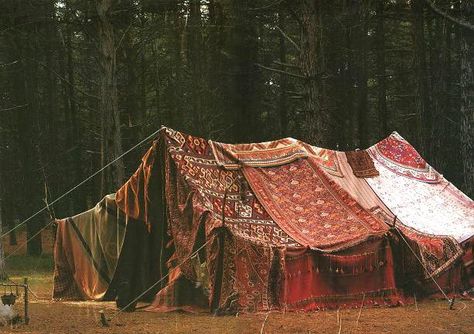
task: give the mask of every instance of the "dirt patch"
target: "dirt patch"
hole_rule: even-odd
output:
[[[134,313],[121,313],[110,322],[110,327],[104,328],[99,325],[99,310],[104,309],[108,318],[114,315],[115,308],[113,303],[65,303],[42,300],[31,302],[31,325],[19,325],[15,328],[9,327],[0,328],[0,332],[13,333],[146,333],[254,333],[259,333],[265,318],[266,313],[252,314],[243,314],[238,316],[214,317],[210,315],[201,315],[178,313],[151,313],[141,310]],[[293,312],[289,313],[275,312],[270,313],[264,325],[264,333],[338,333],[340,325],[342,333],[419,333],[423,334],[446,333],[474,333],[474,301],[458,301],[454,310],[449,310],[445,301],[430,301],[418,304],[418,311],[412,306],[393,308],[381,308],[363,309],[358,325],[356,325],[359,311],[355,309],[335,311],[304,313]],[[338,323],[338,316],[342,322]]]

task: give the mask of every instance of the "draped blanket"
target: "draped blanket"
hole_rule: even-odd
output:
[[[267,211],[282,229],[302,245],[318,250],[331,251],[346,249],[358,244],[372,236],[380,236],[388,230],[387,226],[381,221],[372,216],[366,211],[343,190],[327,178],[320,169],[312,157],[305,159],[301,159],[279,167],[259,168],[245,168],[244,173],[254,192]]]
[[[459,243],[474,235],[474,203],[451,184],[443,178],[437,183],[429,183],[395,173],[377,161],[374,163],[381,176],[367,179],[368,183],[377,194],[399,219],[406,225],[422,232],[434,235],[445,235],[455,238]],[[370,150],[370,154],[377,155],[376,150]]]
[[[363,179],[357,177],[351,172],[352,166],[349,166],[349,158],[346,153],[338,152],[341,170],[344,172],[344,178],[334,177],[328,174],[329,179],[330,178],[348,192],[362,206],[378,217],[388,225],[392,225],[395,220],[395,215],[397,215],[396,223],[399,230],[402,234],[408,245],[402,239],[400,246],[407,248],[405,254],[411,258],[399,259],[400,263],[407,262],[417,263],[414,269],[412,267],[409,275],[415,275],[428,277],[438,275],[455,263],[463,253],[461,247],[452,237],[439,233],[435,233],[418,228],[407,223],[396,207],[387,207],[391,202],[386,200],[382,194],[372,189],[370,185],[378,182],[382,182],[386,169],[375,160],[374,164],[380,172],[380,176]],[[397,184],[393,184],[387,188],[387,194],[392,194],[397,197],[398,201],[402,202],[407,200],[406,188],[395,195],[393,192]],[[427,218],[421,216],[424,212],[419,209],[413,222],[422,221]],[[413,249],[426,268],[421,267],[417,259],[413,259],[413,253],[408,247]],[[419,184],[421,182],[408,178],[412,182]],[[409,203],[409,207],[414,207],[414,203]],[[406,178],[395,174],[397,178]],[[454,223],[459,226],[463,223],[459,222]],[[433,183],[428,186],[438,186]],[[452,209],[446,208],[447,213]]]
[[[390,136],[373,146],[370,150],[374,159],[391,171],[401,176],[425,182],[436,183],[440,181],[441,175],[435,171],[407,141],[401,136],[397,132],[393,132]]]
[[[353,171],[354,175],[360,178],[373,177],[378,176],[379,174],[375,167],[371,157],[366,151],[350,151],[346,152],[347,161],[351,167]]]
[[[344,175],[342,172],[338,156],[336,151],[309,145],[305,143],[301,142],[302,146],[307,150],[308,154],[312,157],[314,162],[327,173],[333,176],[344,177]]]
[[[57,235],[54,253],[55,257],[55,265],[53,299],[88,299],[99,300],[103,298],[114,276],[125,235],[125,216],[115,208],[115,195],[108,195],[92,209],[81,214],[57,222]]]
[[[291,138],[286,138],[269,142],[245,144],[239,144],[235,145],[209,141],[213,153],[218,165],[228,169],[237,169],[241,166],[258,167],[273,166],[285,164],[293,161],[299,158],[307,156],[307,152],[298,140]]]

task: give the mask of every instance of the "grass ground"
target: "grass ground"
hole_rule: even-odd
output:
[[[304,313],[293,312],[289,313],[273,312],[269,314],[244,314],[237,316],[214,317],[208,314],[160,313],[150,313],[142,310],[132,313],[119,314],[110,322],[110,326],[105,328],[99,325],[99,311],[104,309],[108,319],[115,314],[115,303],[85,302],[52,302],[50,298],[51,294],[53,261],[50,253],[38,258],[21,255],[10,257],[6,266],[11,280],[19,281],[28,276],[31,288],[37,297],[31,295],[30,316],[30,325],[21,324],[14,327],[0,327],[0,333],[125,333],[191,333],[195,334],[206,333],[309,333],[350,333],[354,334],[371,333],[416,333],[425,334],[448,333],[474,333],[474,301],[463,300],[456,303],[454,310],[449,310],[446,301],[426,301],[414,306],[363,309],[359,318],[359,310],[324,311],[320,312]],[[18,306],[20,313],[23,306],[20,302]]]

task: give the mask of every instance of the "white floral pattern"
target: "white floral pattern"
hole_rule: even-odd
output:
[[[459,243],[474,235],[474,202],[448,181],[442,177],[439,183],[428,183],[398,175],[374,159],[375,165],[381,176],[365,179],[374,191],[394,214],[406,225],[422,232],[437,235],[445,235],[454,237]]]

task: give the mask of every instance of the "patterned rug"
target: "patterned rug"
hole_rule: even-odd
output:
[[[373,146],[370,150],[372,157],[388,169],[399,175],[418,180],[431,183],[436,183],[440,181],[441,177],[421,156],[405,139],[396,132],[393,132],[390,136]]]
[[[349,248],[372,237],[382,235],[389,229],[384,223],[372,216],[366,211],[342,189],[327,178],[318,166],[316,161],[311,158],[305,159],[300,159],[292,163],[277,167],[261,168],[244,168],[244,173],[252,189],[266,210],[276,222],[285,232],[302,245],[315,249],[325,251],[334,251]]]

